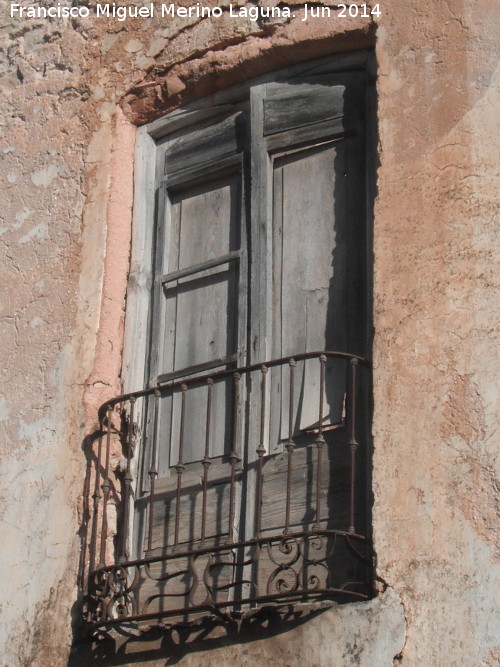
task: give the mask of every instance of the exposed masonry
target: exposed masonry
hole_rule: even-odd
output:
[[[280,664],[455,665],[497,665],[499,626],[494,594],[498,587],[498,354],[497,333],[498,247],[498,96],[497,39],[499,28],[496,0],[446,2],[442,0],[386,0],[376,33],[379,146],[375,227],[374,342],[375,392],[374,526],[379,578],[391,583],[373,602],[327,610],[303,624],[264,640],[214,639],[214,650],[197,653],[180,647],[172,653],[181,665],[261,664],[280,656]],[[286,64],[375,44],[375,24],[357,19],[325,22],[229,20],[227,9],[219,23],[204,19],[118,23],[114,20],[10,20],[3,4],[1,8],[2,118],[5,125],[0,153],[0,177],[4,191],[0,228],[4,293],[0,312],[3,334],[1,374],[5,395],[0,402],[3,571],[8,572],[3,591],[1,640],[4,663],[11,665],[65,665],[72,637],[71,614],[77,595],[75,580],[84,467],[82,442],[94,427],[95,406],[119,390],[121,330],[132,199],[130,188],[134,124],[142,124],[180,104]],[[317,655],[310,646],[312,634],[326,650]],[[122,166],[123,193],[117,188],[117,164]]]

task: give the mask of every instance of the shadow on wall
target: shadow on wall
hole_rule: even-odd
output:
[[[113,637],[82,641],[74,643],[67,667],[89,667],[93,665],[117,665],[140,664],[152,661],[158,661],[159,665],[176,665],[188,654],[197,652],[210,651],[237,643],[241,645],[257,640],[268,639],[292,630],[318,616],[332,605],[326,602],[323,609],[314,609],[308,608],[277,612],[270,610],[263,610],[255,617],[222,625],[219,621],[210,621],[198,626],[170,628],[154,628],[142,633],[115,632]]]

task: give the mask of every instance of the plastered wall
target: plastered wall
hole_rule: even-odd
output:
[[[165,664],[169,654],[181,665],[279,664],[284,665],[495,665],[500,664],[498,604],[498,319],[498,49],[499,15],[496,0],[384,0],[378,19],[319,19],[303,22],[303,6],[295,5],[296,18],[256,22],[224,16],[220,19],[47,19],[10,18],[8,1],[0,5],[1,107],[0,179],[3,203],[0,224],[2,398],[0,404],[1,506],[1,662],[6,665],[66,665],[78,616],[76,577],[85,469],[84,438],[96,428],[95,411],[100,402],[119,391],[125,297],[132,218],[134,128],[187,101],[260,73],[334,52],[374,46],[377,65],[378,127],[377,186],[374,215],[374,532],[380,595],[373,601],[325,611],[304,623],[240,643],[231,639],[216,642],[203,652],[164,648],[149,656],[123,648],[120,663]],[[70,659],[76,664],[112,664],[111,654],[91,655],[80,645]]]

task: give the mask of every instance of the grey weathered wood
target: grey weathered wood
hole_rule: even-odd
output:
[[[209,362],[205,362],[167,373],[157,376],[158,384],[163,384],[180,378],[203,373],[213,369],[221,368],[230,364],[234,364],[237,360],[237,355],[230,355]]]
[[[324,143],[330,141],[340,140],[347,134],[352,132],[351,125],[343,118],[332,120],[293,129],[267,136],[266,139],[267,147],[270,153],[275,153],[280,150],[289,153],[299,147],[306,145]]]
[[[282,332],[283,316],[282,311],[283,301],[282,297],[283,249],[283,170],[273,170],[273,199],[272,232],[272,326],[271,357],[276,358],[282,357]],[[272,454],[283,450],[283,440],[288,437],[287,428],[287,422],[283,421],[282,406],[282,399],[286,400],[287,395],[285,387],[288,387],[289,367],[279,366],[271,370],[269,380],[271,389],[270,393],[269,418],[269,432],[268,451]]]
[[[207,498],[206,535],[206,545],[221,543],[222,538],[226,539],[228,532],[229,490],[229,465],[219,463],[215,459],[210,469]],[[180,501],[179,545],[189,546],[200,539],[202,514],[202,477],[203,469],[201,464],[195,463],[189,465],[184,473]],[[177,474],[169,478],[162,478],[158,480],[156,489],[153,516],[153,549],[173,546],[175,525]]]
[[[287,74],[286,80],[292,81],[306,77],[312,77],[326,74],[346,77],[350,80],[354,77],[365,75],[366,62],[370,59],[370,55],[368,51],[364,50],[355,52],[342,54],[338,54],[333,57],[329,56],[317,60],[299,64],[290,68]]]
[[[348,447],[342,443],[342,436],[329,436],[328,441],[336,444],[324,448],[321,483],[321,511],[320,523],[325,528],[346,530],[349,524]],[[318,522],[316,514],[316,484],[317,454],[315,446],[297,448],[293,455],[291,495],[290,527],[299,532],[310,529]],[[264,534],[278,534],[284,529],[287,477],[288,456],[286,452],[267,458],[264,468],[263,502],[262,511],[262,529]]]
[[[133,391],[144,384],[149,334],[148,324],[149,320],[150,293],[153,269],[151,262],[154,235],[155,203],[155,158],[154,143],[145,128],[140,128],[137,133],[134,172],[135,188],[132,235],[131,262],[127,292],[127,308],[125,321],[123,367],[123,391]]]
[[[242,364],[313,349],[349,349],[367,339],[361,311],[366,307],[366,241],[364,237],[363,164],[362,134],[354,126],[363,112],[363,73],[335,74],[336,64],[328,59],[317,63],[307,63],[260,79],[263,85],[244,84],[235,91],[219,93],[149,127],[149,133],[158,139],[158,179],[166,183],[159,191],[156,282],[170,273],[166,289],[160,285],[153,306],[152,376],[202,372],[222,359],[236,359]],[[300,414],[295,424],[299,463],[292,480],[296,493],[292,499],[292,518],[296,526],[308,525],[303,495],[310,493],[310,465],[299,460],[309,450],[299,447],[308,436],[300,435],[300,429],[317,427],[319,364],[310,363],[297,366],[295,409]],[[179,393],[172,399],[162,399],[160,486],[171,485],[163,493],[164,521],[168,494],[173,494],[178,447]],[[279,452],[287,429],[287,368],[269,373],[266,430],[266,449]],[[253,418],[245,425],[243,410],[239,413],[238,447],[247,441],[249,451],[241,452],[247,469],[246,505],[240,508],[245,527],[239,538],[253,536],[256,482],[255,465],[259,425]],[[198,387],[185,396],[190,419],[186,430],[185,457],[190,471],[201,458],[204,442],[206,387]],[[214,391],[210,454],[216,457],[227,451],[227,439],[231,429],[229,388],[221,383]],[[324,425],[341,420],[345,387],[345,363],[327,362],[327,384]],[[284,482],[285,467],[276,461],[266,463],[264,531],[275,530],[270,512],[285,500],[276,489]],[[244,397],[246,382],[242,386],[242,405],[247,401],[250,416],[258,414],[260,384],[252,378],[250,395]],[[186,499],[186,540],[190,541],[189,526],[200,500],[201,486]],[[326,474],[322,496],[324,512],[332,493],[342,500],[346,494]],[[251,233],[245,231],[247,162],[251,163]],[[244,155],[246,102],[241,102],[250,90],[250,161]],[[241,252],[240,266],[224,272],[216,264],[236,252]],[[245,245],[247,236],[251,239],[252,255],[249,274]],[[237,106],[215,109],[213,103],[234,100]],[[247,296],[251,298],[247,328]],[[362,251],[358,252],[355,242],[361,238]],[[275,83],[280,76],[288,79],[288,83]],[[246,333],[251,346],[246,357]],[[347,463],[341,473],[347,480]]]
[[[208,582],[211,588],[211,592],[216,602],[224,602],[231,599],[232,592],[229,586],[234,576],[234,569],[231,565],[234,561],[234,553],[229,549],[220,553],[215,560],[210,560],[208,554],[201,554],[194,557],[180,557],[154,564],[149,570],[150,576],[144,575],[139,582],[134,592],[139,603],[140,613],[147,614],[187,609],[192,610],[193,606],[206,604],[208,591],[205,586],[205,577],[208,573]],[[169,617],[168,622],[193,621],[207,613],[186,613],[182,610],[178,615]]]
[[[220,104],[215,106],[205,106],[204,108],[190,111],[185,109],[179,109],[174,111],[167,116],[154,121],[150,124],[146,128],[149,135],[154,139],[158,140],[166,135],[188,126],[192,126],[197,123],[216,116],[220,116],[224,114],[228,115],[235,112],[236,108],[233,104],[224,105]]]
[[[178,266],[176,271],[203,262],[217,258],[239,249],[239,223],[240,213],[239,208],[241,192],[241,175],[233,174],[219,180],[184,189],[173,196],[172,201],[174,206],[181,208],[181,213]]]
[[[268,135],[308,125],[312,123],[322,122],[341,118],[344,114],[344,104],[345,86],[335,86],[331,87],[304,84],[296,86],[289,86],[284,89],[269,87],[269,92],[264,104],[264,134]]]
[[[213,268],[225,263],[229,263],[236,260],[239,260],[240,256],[240,251],[238,250],[218,257],[213,258],[195,265],[166,274],[161,277],[161,281],[163,285],[178,279],[193,275],[193,274]]]
[[[163,272],[177,270],[179,265],[180,239],[181,220],[182,206],[172,201],[167,193],[164,197],[165,203],[165,212],[163,218],[158,220],[155,277],[157,283],[153,313],[153,327],[151,349],[150,366],[154,384],[157,384],[158,373],[165,369],[173,369],[174,360],[177,305],[176,294],[171,292],[165,293],[160,277]],[[164,446],[160,450],[160,462],[161,464]],[[163,188],[166,193],[166,184],[162,183]]]
[[[340,269],[343,259],[336,260],[337,249],[336,200],[337,144],[325,144],[274,160],[275,227],[275,254],[283,256],[283,261],[276,260],[274,284],[275,333],[274,356],[287,356],[319,349],[337,349],[332,340],[335,319],[345,323],[345,272]],[[294,422],[295,430],[302,430],[317,422],[319,403],[319,362],[311,360],[298,363],[295,373]],[[282,393],[280,411],[275,401],[274,409],[281,413],[281,439],[288,437],[289,389],[289,368],[283,368],[281,381]],[[344,385],[337,392],[338,405],[330,405],[329,412],[334,422],[340,421]],[[343,341],[336,339],[339,349],[344,349]]]
[[[269,334],[271,325],[272,312],[270,308],[271,290],[270,280],[271,270],[272,236],[268,223],[271,206],[271,163],[265,147],[263,132],[263,101],[265,97],[265,86],[257,86],[250,90],[250,126],[251,130],[250,151],[250,181],[252,185],[250,199],[250,231],[252,255],[251,262],[249,317],[249,346],[246,363],[255,363],[270,358]],[[252,464],[257,458],[260,435],[260,419],[254,418],[247,421],[245,439],[249,443],[243,459],[247,467],[245,503],[242,507],[243,537],[253,538],[255,526],[255,505],[257,482],[256,468]],[[260,415],[260,378],[258,373],[253,375],[247,397],[248,415]],[[269,395],[270,387],[269,382],[266,389]],[[268,419],[264,430],[268,431]]]
[[[364,77],[367,64],[373,63],[373,54],[367,49],[354,52],[329,56],[316,60],[285,67],[279,70],[267,73],[256,78],[245,81],[225,89],[219,90],[208,96],[189,103],[181,110],[176,110],[146,126],[148,131],[154,139],[160,139],[166,134],[186,125],[192,125],[199,120],[218,114],[227,106],[228,113],[236,105],[240,108],[244,108],[252,88],[269,83],[280,82],[284,83],[325,74],[330,75],[342,76],[347,74],[348,78],[360,76]]]
[[[242,297],[239,288],[242,271],[246,265],[240,242],[247,237],[241,229],[243,212],[241,158],[230,160],[233,172],[216,178],[213,171],[204,168],[205,181],[179,189],[176,181],[176,189],[168,198],[170,230],[163,242],[166,249],[163,264],[168,271],[163,277],[163,334],[158,333],[162,353],[158,355],[158,379],[173,373],[178,377],[210,369],[218,359],[238,359],[245,330],[244,323],[239,323],[239,315],[246,301],[246,292]],[[229,137],[229,145],[233,147],[235,118],[218,118],[208,126],[173,140],[167,152],[167,158],[173,155],[186,172],[186,162],[193,162],[188,168],[196,170],[209,152],[227,151],[222,139]],[[184,462],[196,461],[202,459],[205,442],[207,388],[203,386],[190,388],[186,395],[186,419],[184,435]],[[231,407],[229,382],[219,382],[213,387],[210,442],[210,455],[217,456],[228,451],[231,426]],[[164,401],[162,431],[169,430],[160,452],[160,475],[168,476],[178,459],[180,430],[180,393]],[[166,187],[169,192],[172,174],[167,172]],[[186,149],[189,153],[184,161],[183,153]]]
[[[182,188],[207,182],[207,180],[213,180],[242,170],[243,154],[240,152],[223,157],[216,157],[211,161],[200,163],[195,163],[185,168],[180,169],[164,178],[168,183],[169,191],[173,191]]]
[[[146,129],[142,128],[137,131],[134,171],[134,201],[130,271],[127,289],[127,309],[125,322],[122,378],[124,391],[132,391],[144,385],[147,371],[147,355],[150,332],[149,324],[150,294],[153,271],[151,260],[153,249],[155,210],[155,155],[154,144]],[[133,538],[126,547],[132,556],[136,554],[138,541],[134,538],[134,513],[125,519],[129,522],[128,535]],[[138,461],[134,460],[131,466],[135,477]],[[139,424],[142,414],[140,406],[136,413]],[[136,481],[140,488],[142,480]]]
[[[251,201],[251,230],[252,246],[254,254],[252,263],[255,269],[252,275],[252,287],[250,309],[251,318],[250,325],[251,347],[250,351],[251,361],[259,361],[270,357],[270,336],[272,317],[269,307],[272,297],[271,291],[272,259],[272,230],[270,225],[272,206],[272,182],[271,161],[267,152],[263,135],[265,86],[259,86],[251,90],[251,180],[252,184]]]
[[[190,388],[186,394],[186,420],[184,434],[184,462],[200,461],[203,457],[206,433],[206,414],[207,392],[206,384],[195,388]],[[210,456],[220,456],[225,453],[229,453],[231,442],[231,416],[232,402],[231,398],[232,378],[215,383],[212,392],[212,412],[210,434]],[[178,460],[180,433],[181,396],[178,392],[174,397],[172,403],[172,431],[170,441],[170,465],[174,466]]]
[[[228,154],[238,152],[241,148],[243,139],[242,135],[242,116],[240,112],[223,119],[217,118],[213,120],[205,127],[180,132],[168,140],[165,153],[165,173],[169,175],[195,164],[211,162]]]
[[[234,354],[236,350],[237,322],[237,295],[238,267],[232,263],[225,269],[212,272],[199,278],[191,278],[168,289],[177,293],[176,323],[177,327],[173,370],[186,368],[194,364],[200,364]]]

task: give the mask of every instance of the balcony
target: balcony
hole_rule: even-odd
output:
[[[99,428],[86,481],[86,524],[81,569],[85,600],[85,618],[90,634],[122,627],[172,626],[218,620],[222,623],[273,610],[324,600],[343,602],[368,599],[372,591],[372,555],[369,537],[370,480],[369,475],[369,365],[363,357],[321,350],[244,367],[211,372],[193,368],[165,376],[161,385],[110,399],[99,411]]]

